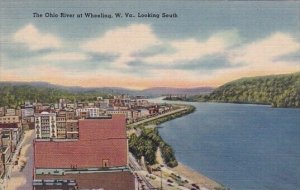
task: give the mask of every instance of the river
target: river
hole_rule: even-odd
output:
[[[193,113],[188,115],[162,124],[160,125],[159,132],[163,139],[173,147],[178,161],[194,169],[223,184],[233,190],[279,190],[300,189],[300,109],[290,109],[272,108],[268,106],[259,105],[237,104],[211,103],[196,103],[184,102],[193,105],[198,109]],[[156,102],[161,102],[161,99],[155,99]]]

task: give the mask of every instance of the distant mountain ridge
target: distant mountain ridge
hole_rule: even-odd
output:
[[[180,88],[162,87],[153,87],[155,88],[150,88],[142,90],[140,93],[144,94],[155,95],[184,95],[191,96],[199,94],[206,94],[212,92],[214,88],[210,87],[205,87],[187,88]]]
[[[0,80],[0,87],[7,86],[7,85],[12,86],[22,86],[26,85],[39,88],[39,87],[46,88],[51,88],[55,89],[64,90],[70,93],[86,93],[84,92],[93,93],[98,93],[96,92],[107,94],[124,94],[133,95],[150,96],[173,95],[185,95],[190,96],[200,94],[206,94],[212,92],[213,88],[209,87],[184,88],[159,87],[155,87],[142,90],[137,90],[119,87],[92,87],[70,86],[66,86],[53,84],[46,82],[16,82],[12,81],[2,82]]]
[[[300,72],[290,74],[274,75],[264,76],[243,78],[227,83],[217,88],[211,93],[207,95],[201,95],[194,97],[194,100],[203,101],[223,102],[228,103],[239,103],[262,104],[268,104],[274,107],[295,107],[300,108]]]

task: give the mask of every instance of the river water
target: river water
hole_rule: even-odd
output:
[[[185,103],[194,105],[197,109],[194,113],[188,115],[162,124],[159,132],[163,139],[173,147],[178,161],[223,184],[233,190],[293,190],[300,189],[300,109],[291,109],[271,108],[270,106],[214,103]],[[155,99],[157,103],[161,99]]]

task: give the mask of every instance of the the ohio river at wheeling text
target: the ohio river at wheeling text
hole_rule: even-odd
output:
[[[186,103],[196,106],[197,110],[193,113],[183,117],[161,124],[159,131],[164,140],[172,146],[175,151],[177,159],[181,162],[234,190],[273,190],[300,189],[300,109],[274,109],[269,106],[253,105],[230,104],[214,103]]]

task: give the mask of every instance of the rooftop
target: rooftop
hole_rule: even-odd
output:
[[[54,140],[50,141],[36,140],[34,143],[35,168],[71,168],[75,167],[77,168],[102,167],[103,160],[109,160],[109,166],[111,167],[127,165],[127,141],[125,120],[125,116],[121,114],[113,115],[111,119],[89,119],[79,120],[79,139],[75,141],[66,141]]]
[[[95,189],[116,190],[133,190],[135,186],[135,179],[133,175],[130,171],[115,171],[117,172],[99,173],[79,173],[75,174],[55,175],[43,174],[45,175],[37,175],[35,180],[33,181],[35,182],[39,182],[39,186],[42,178],[45,183],[45,180],[49,180],[51,181],[46,181],[51,183],[58,182],[62,182],[65,180],[71,179],[75,181],[78,186],[78,189]]]

